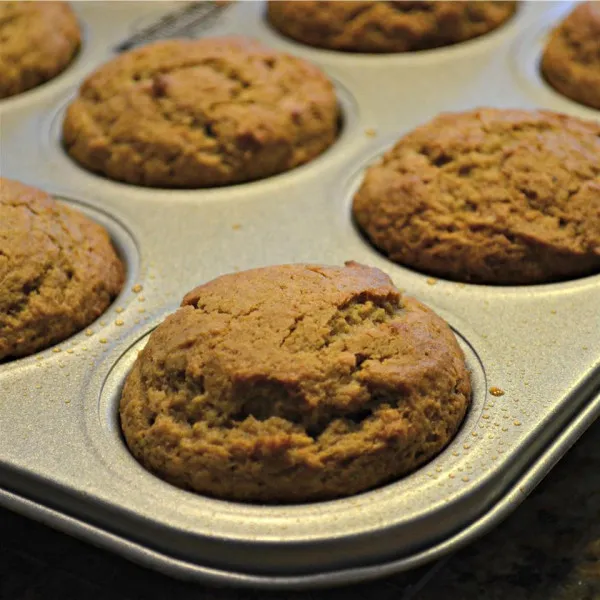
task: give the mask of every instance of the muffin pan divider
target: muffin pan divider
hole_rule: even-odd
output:
[[[97,322],[65,342],[30,357],[0,364],[0,504],[122,554],[130,559],[178,577],[238,585],[283,588],[317,587],[357,581],[415,567],[461,546],[486,531],[517,506],[600,413],[600,275],[549,285],[514,287],[477,286],[435,279],[391,263],[364,240],[351,220],[350,201],[365,168],[405,132],[443,111],[485,106],[533,108],[543,102],[522,75],[532,66],[513,68],[521,60],[535,60],[534,52],[524,52],[526,36],[542,22],[549,28],[569,7],[551,2],[525,2],[509,24],[484,37],[452,47],[399,56],[342,55],[306,47],[281,38],[263,22],[263,2],[240,2],[228,7],[201,35],[243,33],[317,63],[335,82],[345,121],[340,139],[319,158],[293,171],[257,182],[207,190],[157,190],[116,183],[84,171],[69,158],[59,144],[63,110],[84,76],[113,55],[111,49],[144,25],[177,8],[177,3],[118,3],[88,2],[75,4],[86,33],[80,58],[62,76],[38,89],[0,103],[1,175],[47,190],[63,202],[72,203],[108,228],[128,268],[128,278],[121,296]],[[174,310],[186,291],[223,273],[271,264],[298,262],[341,264],[348,259],[384,269],[404,292],[428,304],[450,323],[466,355],[474,386],[473,404],[458,435],[436,459],[396,483],[343,500],[294,506],[257,506],[218,501],[173,488],[142,469],[127,451],[117,423],[117,406],[124,377],[153,327]],[[541,107],[599,120],[599,114],[549,92]]]

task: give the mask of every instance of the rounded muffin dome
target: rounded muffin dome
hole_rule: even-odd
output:
[[[493,284],[536,284],[585,276],[600,271],[600,124],[546,111],[480,109],[463,113],[442,114],[404,136],[374,165],[368,168],[352,204],[355,221],[369,240],[393,261],[426,273],[459,281]]]
[[[79,49],[81,41],[80,29],[76,17],[68,3],[49,1],[1,1],[0,9],[0,98],[13,96],[35,87],[53,78],[62,72],[72,61]]]
[[[121,290],[124,280],[124,267],[111,243],[110,237],[104,228],[77,211],[57,202],[43,191],[8,179],[0,179],[0,319],[0,360],[25,356],[59,342],[84,328],[102,314]]]
[[[344,268],[297,264],[269,267],[223,276],[191,291],[184,299],[181,308],[159,325],[138,357],[123,389],[120,410],[122,429],[131,452],[149,471],[178,486],[221,499],[271,503],[315,501],[351,495],[389,482],[417,468],[441,450],[455,434],[469,405],[471,386],[461,349],[447,324],[417,300],[402,297],[389,278],[379,270],[348,262]]]
[[[284,35],[304,44],[337,51],[372,53],[391,53],[416,51],[451,45],[483,35],[499,27],[515,13],[517,3],[512,1],[453,1],[437,0],[433,1],[315,0],[269,0],[267,18],[271,25]]]
[[[226,37],[156,42],[120,55],[95,71],[82,85],[78,96],[68,107],[63,126],[63,143],[70,156],[85,168],[115,180],[151,187],[203,188],[256,180],[286,171],[314,159],[333,143],[338,133],[339,108],[333,85],[319,69],[302,59],[268,49],[258,43],[244,38]]]
[[[576,7],[553,31],[543,53],[541,64],[541,71],[548,83],[560,93],[574,101],[600,110],[600,2],[583,2]]]

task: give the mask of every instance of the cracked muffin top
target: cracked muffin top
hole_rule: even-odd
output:
[[[470,401],[470,382],[462,352],[448,324],[416,300],[403,297],[384,272],[352,262],[341,268],[310,265],[273,266],[220,277],[186,294],[181,308],[155,329],[136,361],[124,387],[120,409],[122,428],[131,452],[149,470],[173,484],[214,497],[251,502],[301,502],[347,496],[387,483],[418,467],[442,449],[457,431]]]
[[[353,211],[356,222],[374,245],[396,262],[433,275],[460,281],[494,284],[536,284],[585,276],[600,271],[600,124],[546,111],[479,109],[467,112],[443,114],[406,135],[376,164],[368,168],[361,186],[354,197]]]
[[[500,26],[515,13],[517,3],[512,1],[389,1],[357,0],[347,1],[333,0],[270,0],[267,11],[267,17],[270,23],[283,34],[299,42],[317,47],[349,52],[382,53],[409,52],[451,45],[480,36]]]
[[[79,26],[76,17],[66,2],[9,1],[0,3],[0,98],[12,96],[37,86],[56,76],[70,64],[79,49],[81,41]]]
[[[226,37],[214,39],[162,41],[125,53],[101,67],[84,82],[77,97],[68,108],[63,127],[63,141],[68,154],[86,168],[116,180],[153,187],[200,188],[250,181],[280,173],[312,160],[330,146],[337,136],[339,111],[333,85],[318,68],[301,59],[271,50],[245,38]]]
[[[553,30],[542,57],[541,69],[546,80],[559,92],[577,102],[600,110],[600,2],[582,2]]]
[[[58,203],[43,191],[3,178],[0,181],[0,309],[0,360],[25,356],[59,342],[85,327],[101,315],[122,288],[124,277],[124,268],[113,247],[107,232],[82,214]]]

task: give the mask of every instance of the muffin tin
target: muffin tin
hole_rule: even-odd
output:
[[[351,201],[365,168],[401,135],[440,112],[481,106],[547,108],[598,120],[600,113],[580,106],[550,90],[536,72],[543,34],[570,9],[569,3],[525,2],[510,23],[486,36],[451,47],[407,55],[351,55],[309,48],[282,38],[265,24],[263,2],[247,1],[229,5],[200,32],[203,36],[242,33],[319,64],[335,82],[345,119],[342,134],[332,148],[306,166],[261,181],[209,190],[154,190],[113,182],[80,169],[61,149],[60,128],[64,109],[85,75],[115,55],[113,50],[146,25],[181,7],[181,3],[89,2],[75,4],[84,28],[83,52],[60,77],[38,88],[0,103],[2,175],[45,189],[107,227],[128,267],[125,290],[99,321],[63,343],[31,357],[0,364],[0,504],[174,576],[220,583],[278,588],[316,587],[357,581],[415,567],[452,550],[482,534],[515,508],[600,413],[600,275],[557,284],[515,287],[494,287],[437,280],[391,263],[364,240],[351,220]],[[264,265],[297,262],[340,264],[350,259],[384,269],[402,289],[433,307],[452,327],[466,355],[474,385],[473,404],[458,435],[436,459],[396,483],[346,499],[304,505],[267,507],[212,500],[172,487],[145,471],[129,454],[120,435],[117,412],[120,391],[126,375],[150,331],[174,310],[186,291],[223,273]]]

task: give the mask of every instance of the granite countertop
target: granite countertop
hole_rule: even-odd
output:
[[[600,600],[600,427],[598,421],[584,436],[526,501],[501,526],[469,547],[434,565],[377,582],[333,590],[304,593],[270,593],[214,589],[180,582],[133,565],[120,558],[4,510],[0,510],[0,599],[21,600],[55,599],[70,600],[132,600],[138,598],[149,600],[168,598],[215,600],[265,600],[269,598],[291,600],[499,600]]]

